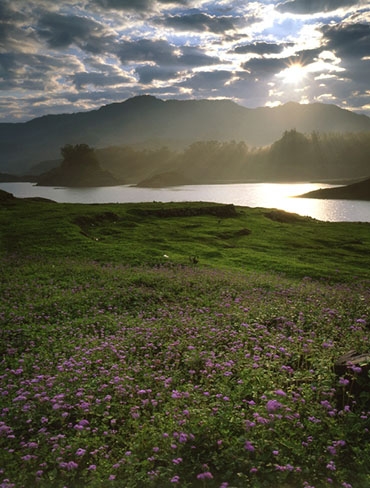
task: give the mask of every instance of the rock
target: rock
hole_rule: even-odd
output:
[[[345,391],[338,391],[337,400],[338,408],[343,408],[350,396],[359,404],[367,408],[370,408],[370,379],[369,375],[370,367],[370,353],[360,354],[352,350],[337,359],[334,365],[334,371],[338,377],[343,378],[348,381],[348,384],[342,386]]]

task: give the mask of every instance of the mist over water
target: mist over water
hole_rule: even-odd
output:
[[[165,188],[141,188],[124,185],[120,186],[84,188],[59,188],[35,186],[31,183],[0,183],[0,188],[20,198],[31,197],[39,197],[48,198],[60,203],[81,203],[85,204],[98,203],[111,203],[162,202],[202,201],[232,204],[240,206],[276,208],[325,221],[355,221],[370,222],[370,202],[366,201],[344,200],[327,200],[303,198],[294,198],[298,195],[321,188],[328,188],[334,185],[310,183],[254,183],[207,185],[193,185]]]

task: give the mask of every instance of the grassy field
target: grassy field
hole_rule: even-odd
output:
[[[325,223],[274,210],[241,208],[203,203],[173,204],[75,205],[3,198],[0,204],[1,255],[0,332],[1,365],[0,370],[0,486],[4,488],[38,486],[43,488],[122,487],[298,488],[323,487],[363,488],[370,486],[369,458],[370,400],[369,382],[364,375],[369,362],[351,365],[339,376],[334,370],[335,360],[352,349],[359,354],[369,354],[370,300],[370,224]]]
[[[143,204],[88,205],[49,203],[17,200],[4,206],[0,214],[1,232],[1,242],[0,253],[37,256],[43,259],[73,256],[77,259],[83,259],[132,265],[156,265],[166,263],[187,265],[196,256],[200,266],[230,270],[276,272],[295,278],[305,277],[351,281],[369,277],[370,261],[370,223],[327,223],[276,210],[257,208],[247,208],[201,203]]]

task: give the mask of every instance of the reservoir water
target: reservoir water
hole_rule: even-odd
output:
[[[325,221],[355,221],[370,222],[370,201],[340,200],[328,200],[301,198],[297,198],[298,195],[321,188],[327,188],[333,185],[310,183],[251,183],[235,184],[191,185],[156,189],[132,187],[127,185],[108,187],[80,188],[57,188],[36,186],[32,183],[23,183],[0,183],[0,188],[20,198],[33,197],[42,197],[51,199],[57,202],[90,204],[95,203],[112,203],[149,202],[153,201],[165,202],[200,201],[234,204],[238,206],[276,208]]]

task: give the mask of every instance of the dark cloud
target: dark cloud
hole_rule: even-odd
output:
[[[2,88],[11,86],[29,90],[45,90],[50,80],[51,76],[57,73],[62,73],[65,69],[74,70],[77,66],[71,59],[59,58],[51,56],[40,55],[25,53],[2,53],[0,56],[0,74],[2,81]]]
[[[32,43],[32,35],[28,33],[22,28],[22,24],[27,20],[24,14],[13,9],[11,4],[5,0],[0,1],[0,50],[3,51],[14,50],[17,44],[19,46],[21,42],[25,45]]]
[[[5,77],[8,72],[9,74],[13,68],[14,70],[15,64],[15,55],[10,53],[0,53],[0,75],[1,77]]]
[[[318,48],[314,49],[309,49],[298,51],[292,56],[288,57],[288,61],[292,63],[297,62],[298,62],[303,65],[307,65],[311,63],[316,60],[316,59],[322,52],[325,48],[321,47]]]
[[[163,25],[174,28],[179,30],[196,31],[204,32],[205,31],[216,33],[222,33],[229,30],[234,30],[236,20],[231,17],[217,17],[202,13],[192,13],[194,14],[169,16],[162,23]]]
[[[163,4],[181,5],[185,6],[190,4],[192,3],[191,0],[157,0],[158,3]]]
[[[212,57],[206,54],[200,49],[195,47],[186,46],[181,49],[182,53],[178,60],[178,62],[180,65],[192,67],[201,66],[208,66],[220,63],[220,59],[216,57]]]
[[[170,68],[162,68],[155,66],[140,66],[135,71],[139,77],[139,82],[143,84],[150,84],[154,80],[159,80],[164,81],[175,78],[178,74],[178,72]]]
[[[232,51],[237,54],[242,54],[253,53],[262,55],[265,54],[277,54],[283,51],[287,44],[280,44],[264,42],[257,41],[257,42],[249,44],[238,46]]]
[[[224,70],[219,70],[215,71],[207,71],[199,72],[187,80],[179,84],[179,85],[187,88],[191,88],[197,90],[207,90],[211,92],[217,88],[224,86],[226,82],[230,81],[233,77],[232,72]]]
[[[143,62],[155,62],[157,65],[166,66],[178,65],[183,66],[197,66],[214,64],[220,61],[216,58],[210,57],[197,48],[189,47],[186,46],[181,49],[181,53],[178,52],[178,48],[163,40],[141,39],[137,41],[125,41],[120,44],[116,51],[117,55],[123,64],[130,62],[142,63]]]
[[[289,0],[278,4],[276,7],[277,10],[283,13],[304,14],[311,14],[321,12],[326,12],[335,10],[341,7],[348,7],[358,5],[358,0]]]
[[[104,27],[94,20],[79,16],[68,15],[64,15],[57,13],[50,12],[44,14],[39,20],[37,27],[38,35],[47,42],[49,47],[59,49],[67,48],[73,44],[85,50],[94,53],[98,53],[108,48],[110,38],[106,35]]]
[[[12,2],[8,0],[1,0],[0,5],[0,23],[7,23],[9,22],[14,24],[28,20],[25,14],[20,11],[14,1]]]
[[[333,51],[341,60],[340,66],[346,70],[340,73],[341,78],[345,80],[341,85],[335,88],[341,94],[345,89],[343,99],[348,101],[354,99],[353,93],[368,93],[369,86],[370,61],[364,58],[370,57],[370,25],[366,24],[339,24],[321,27],[324,38],[326,49]],[[351,104],[356,107],[356,103],[352,100]]]
[[[330,25],[322,27],[322,33],[323,33],[327,48],[329,48],[336,52],[340,56],[361,57],[370,55],[370,24],[339,24],[337,25]]]
[[[252,76],[257,78],[264,77],[270,77],[289,67],[293,64],[298,63],[302,65],[307,65],[315,61],[322,51],[322,48],[318,48],[312,49],[298,51],[293,55],[282,58],[253,58],[246,62],[240,66]]]
[[[288,67],[292,62],[299,60],[299,57],[288,57],[286,58],[253,58],[246,62],[241,65],[243,69],[250,73],[251,76],[259,78],[260,77],[272,76],[273,75]]]
[[[304,95],[308,101],[329,100],[339,104],[347,102],[351,107],[367,106],[366,92],[369,88],[370,27],[364,20],[370,11],[368,0],[257,0],[253,3],[237,0],[114,0],[0,0],[0,90],[8,90],[0,103],[9,100],[8,109],[0,114],[0,120],[12,120],[52,112],[85,110],[147,92],[165,98],[186,98],[229,97],[251,106],[258,106]],[[312,66],[295,95],[293,88],[273,76],[296,62]],[[304,41],[316,49],[301,50],[302,30],[304,26],[320,31],[322,37]],[[310,14],[333,11],[339,7],[349,7],[347,11],[319,16]],[[244,62],[236,73],[235,60],[238,54]],[[289,46],[296,55],[281,58]],[[270,27],[263,22],[267,15],[271,15]],[[246,26],[252,26],[247,37]],[[307,14],[303,19],[295,14]],[[322,55],[325,50],[332,54]],[[280,14],[273,11],[275,6]]]
[[[148,9],[153,0],[95,0],[92,2],[99,6],[108,9],[127,10],[141,10]]]
[[[99,72],[79,72],[74,74],[72,78],[73,83],[78,90],[89,85],[94,85],[92,86],[99,87],[119,85],[131,81],[130,78],[124,76],[118,75],[107,74]]]
[[[149,10],[154,7],[156,3],[163,4],[186,5],[190,2],[187,0],[124,0],[92,0],[91,3],[106,9],[125,10],[142,11]]]
[[[158,64],[171,64],[177,60],[174,47],[164,40],[140,39],[136,41],[125,41],[121,42],[116,51],[116,53],[122,63],[124,64],[131,61],[139,62],[152,61]]]

